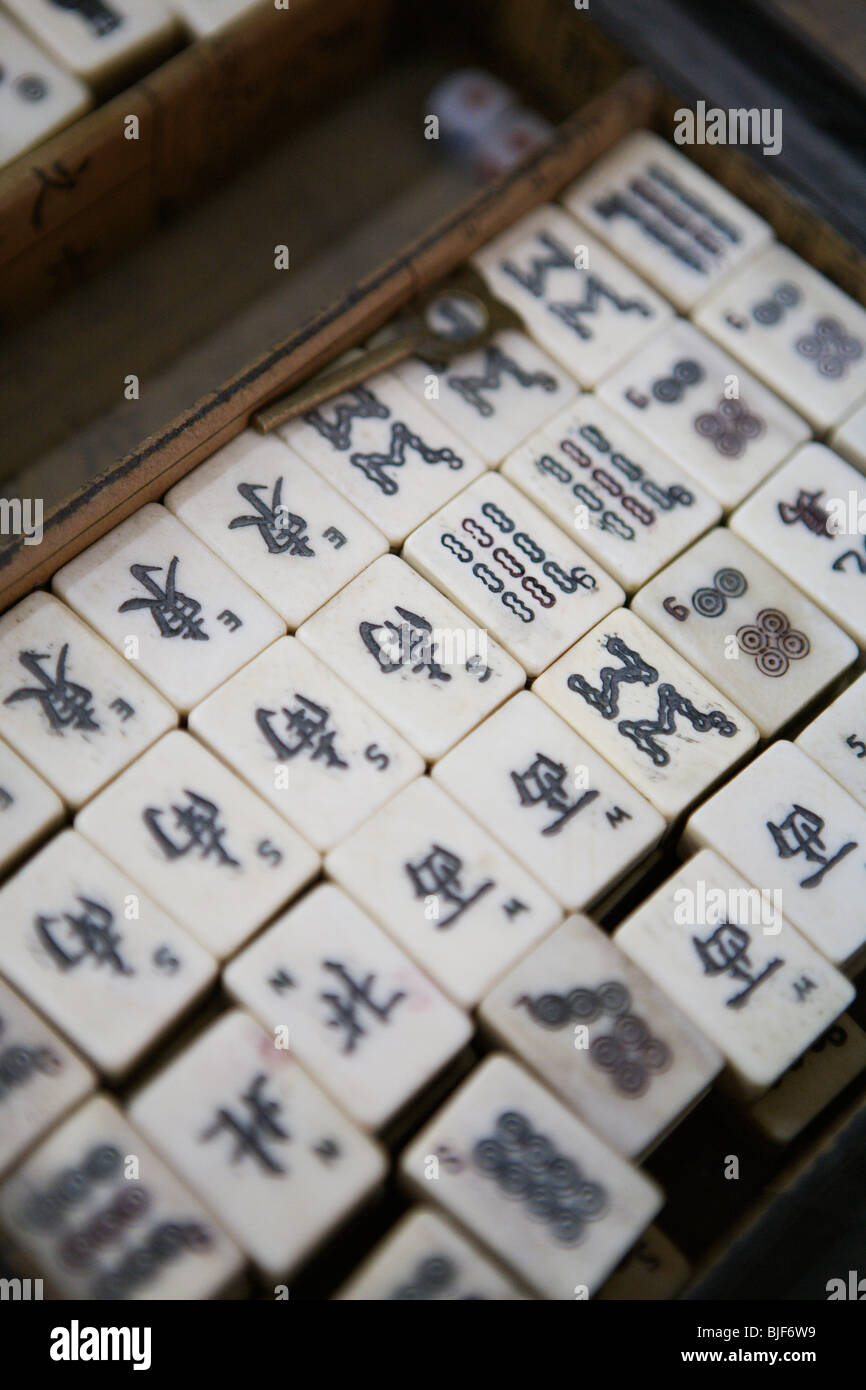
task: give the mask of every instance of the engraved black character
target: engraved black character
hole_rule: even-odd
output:
[[[484,349],[484,369],[482,374],[471,374],[464,376],[450,375],[446,383],[485,418],[495,414],[495,405],[485,398],[482,392],[492,392],[501,389],[504,377],[509,374],[524,390],[537,385],[548,394],[558,388],[558,381],[545,371],[530,372],[525,370],[494,343]]]
[[[173,804],[170,809],[174,815],[174,830],[184,832],[185,840],[171,839],[160,824],[160,818],[167,813],[162,809],[148,807],[142,814],[146,824],[168,859],[173,860],[181,858],[197,848],[199,859],[208,859],[213,855],[219,863],[240,867],[240,862],[231,855],[222,843],[227,830],[218,823],[219,809],[212,801],[189,789],[183,789],[188,800],[187,804]]]
[[[800,489],[795,503],[779,502],[776,508],[784,524],[791,525],[801,521],[808,530],[817,536],[825,536],[832,539],[834,534],[828,529],[829,513],[819,502],[823,495],[823,489],[811,492]]]
[[[309,536],[305,534],[307,524],[304,518],[289,511],[282,501],[283,478],[279,477],[274,485],[270,504],[256,494],[264,490],[265,485],[244,483],[237,486],[237,492],[255,509],[256,515],[235,516],[229,523],[228,529],[238,529],[253,526],[258,528],[261,537],[270,553],[309,557],[316,555],[309,543]]]
[[[744,454],[748,444],[762,436],[766,427],[763,419],[750,411],[742,401],[721,397],[715,410],[703,412],[694,419],[694,429],[701,437],[711,440],[716,450],[725,458],[739,458]]]
[[[259,708],[256,712],[256,723],[280,760],[287,760],[308,749],[311,762],[322,758],[329,767],[349,768],[349,763],[340,757],[334,746],[337,730],[327,728],[331,711],[296,691],[295,698],[300,704],[293,710],[283,708],[281,712],[285,720],[285,734],[293,741],[289,742],[272,728],[270,721],[276,717],[276,711]]]
[[[550,301],[547,308],[574,330],[581,339],[586,340],[593,338],[592,330],[583,322],[583,318],[597,315],[601,300],[605,299],[621,313],[635,312],[644,317],[650,317],[652,312],[647,302],[637,298],[623,298],[598,276],[582,270],[583,280],[583,301]],[[576,270],[571,252],[552,233],[542,232],[535,238],[551,253],[546,256],[535,256],[530,259],[530,269],[525,271],[510,260],[502,261],[501,268],[537,298],[543,297],[545,282],[548,272],[563,269]]]
[[[766,822],[775,843],[779,857],[786,859],[803,854],[807,863],[816,863],[821,867],[799,883],[802,888],[811,888],[818,886],[831,867],[844,858],[857,847],[857,842],[852,841],[845,844],[831,857],[824,853],[825,846],[821,836],[825,823],[819,815],[795,803],[792,810],[779,825]]]
[[[463,889],[459,879],[465,865],[459,856],[438,844],[432,844],[429,854],[415,862],[407,862],[404,867],[412,882],[415,896],[421,899],[432,895],[441,896],[447,902],[454,905],[454,911],[447,917],[436,922],[437,929],[449,928],[474,903],[495,886],[494,881],[487,879],[472,894]]]
[[[347,1054],[355,1051],[358,1041],[365,1036],[367,1031],[359,1018],[359,1011],[365,1009],[382,1024],[390,1023],[390,1013],[406,996],[404,991],[395,991],[385,1004],[377,1004],[372,996],[376,975],[372,972],[366,975],[360,982],[355,980],[343,963],[327,960],[322,963],[324,969],[336,976],[345,991],[341,994],[322,991],[319,997],[331,1006],[333,1016],[326,1022],[329,1028],[345,1030],[342,1051]]]
[[[565,766],[538,751],[530,767],[522,775],[511,770],[510,775],[517,789],[521,804],[527,806],[543,803],[548,809],[559,812],[556,819],[542,829],[541,835],[558,835],[565,824],[585,806],[591,803],[600,793],[596,790],[587,790],[571,804],[565,788],[567,773]]]
[[[862,556],[852,549],[849,549],[837,557],[831,566],[832,570],[846,572],[846,563],[849,559],[853,559],[860,574],[866,573],[866,557]],[[866,551],[866,537],[863,538],[864,551]]]
[[[749,957],[750,936],[741,926],[725,922],[717,927],[705,941],[694,935],[692,940],[706,975],[712,976],[727,975],[733,980],[743,983],[745,987],[725,1001],[727,1007],[738,1009],[745,1004],[752,991],[785,963],[779,958],[773,958],[758,975],[754,975]]]
[[[457,470],[464,468],[464,460],[448,446],[437,448],[427,445],[405,422],[392,422],[388,453],[376,452],[365,453],[355,452],[350,457],[350,463],[357,468],[386,495],[393,495],[398,491],[399,483],[384,470],[388,468],[403,468],[407,450],[412,450],[427,464],[447,463],[448,469]]]
[[[124,16],[102,0],[49,0],[56,8],[77,12],[98,37],[103,37],[113,32],[124,23]]]
[[[207,1141],[213,1138],[224,1128],[233,1134],[236,1141],[231,1160],[235,1164],[249,1153],[267,1172],[281,1174],[287,1171],[267,1147],[291,1141],[291,1136],[280,1124],[282,1106],[281,1101],[264,1097],[262,1092],[267,1083],[266,1073],[258,1073],[247,1089],[239,1098],[248,1113],[240,1116],[224,1106],[217,1109],[217,1117],[211,1126],[201,1134],[200,1138]]]
[[[167,570],[164,590],[151,576],[154,572],[158,572],[162,566],[130,565],[130,574],[152,594],[153,598],[136,597],[125,601],[118,609],[120,613],[148,608],[162,637],[170,638],[179,636],[183,639],[209,640],[209,636],[203,629],[203,619],[199,616],[202,606],[200,602],[185,595],[176,588],[176,573],[180,558],[174,555]]]
[[[437,663],[433,643],[433,629],[428,620],[395,604],[395,609],[402,621],[399,625],[393,622],[377,623],[365,621],[359,625],[359,632],[366,648],[377,661],[383,673],[388,674],[408,666],[414,674],[426,670],[429,678],[448,682],[452,679]]]
[[[19,663],[41,684],[31,687],[21,687],[5,698],[4,704],[9,705],[30,699],[37,699],[52,729],[62,734],[67,727],[88,731],[98,730],[100,726],[93,716],[92,692],[85,687],[70,680],[66,675],[69,647],[68,642],[60,649],[53,677],[39,663],[48,659],[49,654],[26,651],[19,653]]]
[[[61,970],[73,970],[84,958],[91,958],[98,966],[104,963],[115,973],[130,976],[136,972],[123,961],[118,949],[122,942],[122,935],[114,929],[114,915],[107,906],[79,894],[76,898],[82,910],[78,912],[64,912],[60,917],[39,914],[36,919],[36,932]],[[63,940],[53,926],[61,921],[65,923]]]
[[[320,407],[304,415],[305,422],[317,430],[335,449],[343,451],[350,448],[353,420],[370,418],[387,419],[391,411],[366,387],[358,386],[345,393],[332,405],[334,416],[333,421],[329,421]]]

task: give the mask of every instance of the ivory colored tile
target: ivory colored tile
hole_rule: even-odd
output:
[[[473,483],[409,537],[403,548],[403,557],[487,629],[532,674],[538,674],[580,636],[625,599],[619,585],[519,491],[497,473],[487,473]]]
[[[659,813],[594,750],[535,696],[523,691],[453,749],[433,770],[433,778],[493,834],[520,863],[542,882],[566,909],[589,906],[650,851],[662,835],[665,825]]]
[[[656,1225],[648,1227],[632,1251],[605,1283],[597,1297],[603,1301],[668,1301],[676,1297],[688,1280],[690,1273],[689,1263],[682,1253]]]
[[[866,1068],[866,1035],[848,1014],[843,1014],[801,1057],[763,1097],[748,1110],[749,1118],[769,1138],[779,1144],[788,1144],[840,1094],[848,1084]]]
[[[866,473],[866,401],[853,410],[833,432],[830,442],[834,451],[853,465],[862,473]]]
[[[31,1009],[17,993],[0,980],[0,1169],[0,1175],[17,1163],[36,1142],[93,1089],[96,1079],[90,1068],[42,1018]]]
[[[0,60],[3,75],[0,84],[0,166],[19,156],[74,121],[87,110],[91,103],[91,96],[84,84],[56,64],[16,26],[0,14]]]
[[[866,393],[866,310],[786,247],[774,242],[702,303],[694,315],[696,322],[792,405],[821,433],[840,421]]]
[[[758,731],[749,719],[630,610],[621,608],[609,616],[533,683],[533,691],[585,738],[669,820],[673,820],[741,760],[757,743]]]
[[[839,784],[866,809],[866,675],[862,675],[801,732],[795,743],[839,783]]]
[[[389,554],[376,561],[299,629],[297,636],[359,694],[428,761],[441,755],[525,682],[524,670],[474,623],[403,560]]]
[[[453,1005],[370,918],[334,884],[323,884],[306,895],[231,963],[224,974],[225,988],[273,1035],[284,1029],[291,1053],[362,1129],[380,1129],[459,1052],[473,1032],[468,1016]]]
[[[304,1073],[299,1065],[244,1012],[225,1014],[140,1091],[131,1104],[131,1118],[178,1173],[197,1190],[266,1279],[283,1279],[368,1197],[384,1176],[387,1167],[384,1152],[357,1129]]]
[[[445,1219],[424,1207],[416,1206],[397,1224],[334,1297],[342,1301],[517,1301],[527,1298],[509,1278]]]
[[[626,591],[631,592],[721,518],[721,507],[688,472],[641,435],[595,395],[584,395],[507,457],[500,471],[575,539]]]
[[[642,129],[625,137],[564,192],[561,199],[570,212],[641,273],[682,312],[687,312],[703,295],[773,238],[771,227],[660,136]]]
[[[411,780],[424,771],[424,759],[302,643],[289,636],[272,645],[191,713],[188,727],[242,777],[316,848],[323,851],[342,840]]]
[[[285,623],[255,593],[161,505],[147,504],[61,569],[52,579],[55,591],[168,698],[183,714],[285,631]]]
[[[202,994],[217,974],[214,958],[137,887],[136,883],[75,831],[68,829],[55,838],[0,889],[0,972],[67,1035],[105,1076],[119,1078],[141,1059]]]
[[[756,1098],[770,1087],[852,1001],[855,989],[785,918],[771,914],[757,891],[715,852],[705,849],[690,859],[617,928],[613,940],[718,1047],[743,1095]]]
[[[664,329],[623,366],[606,378],[599,388],[600,397],[693,476],[727,511],[738,504],[811,435],[806,423],[736,360],[686,320],[678,319]]]
[[[241,1273],[243,1262],[237,1249],[191,1191],[174,1176],[112,1102],[100,1094],[81,1107],[37,1149],[0,1191],[0,1218],[18,1245],[23,1248],[62,1298],[89,1300],[201,1300],[222,1295]]]
[[[716,528],[700,540],[638,592],[631,609],[726,694],[755,722],[762,736],[770,736],[801,711],[859,657],[856,644],[785,577],[728,528]]]
[[[572,916],[521,961],[483,1000],[478,1017],[501,1045],[516,1053],[588,1126],[617,1151],[632,1159],[647,1152],[707,1090],[724,1064],[716,1049],[587,917]]]
[[[194,38],[206,37],[231,24],[241,16],[256,8],[263,9],[268,0],[170,0],[170,8],[178,15]]]
[[[549,204],[532,210],[474,255],[473,261],[498,297],[513,307],[521,316],[529,332],[585,387],[590,387],[629,356],[671,316],[671,307],[625,264],[556,204]]]
[[[853,963],[866,944],[866,928],[862,908],[866,882],[866,811],[796,745],[780,739],[771,746],[697,810],[686,825],[685,840],[689,848],[704,847],[713,849],[758,888],[779,890],[783,915],[835,964]]]
[[[78,807],[178,721],[175,712],[142,677],[59,601],[46,593],[33,592],[0,618],[0,733],[72,807]]]
[[[731,517],[731,527],[802,589],[863,646],[866,642],[866,483],[864,476],[821,444],[810,444],[799,451]]]
[[[481,459],[452,428],[450,419],[437,416],[402,385],[396,374],[385,372],[329,401],[279,430],[280,437],[382,532],[392,544],[400,544],[406,535],[485,469]]]
[[[452,999],[464,1007],[472,1007],[501,975],[561,919],[560,905],[490,835],[428,776],[415,780],[326,857],[325,871],[363,906]]]
[[[222,960],[234,951],[317,873],[320,856],[280,816],[189,734],[177,731],[161,741],[78,815],[75,827],[146,890],[213,954]]]
[[[563,409],[577,394],[577,383],[526,335],[507,329],[494,337],[486,346],[460,356],[445,366],[413,358],[399,366],[396,374],[414,396],[424,401],[429,410],[459,433],[487,464],[497,464],[530,434]]]
[[[63,819],[64,810],[62,801],[41,778],[7,745],[0,740],[0,872],[4,871],[45,836]]]
[[[279,440],[247,429],[176,485],[165,497],[165,506],[258,593],[294,629],[372,561],[389,549],[385,537],[333,488]]]
[[[128,71],[149,61],[155,64],[161,54],[170,46],[175,35],[175,20],[158,0],[7,0],[7,8],[61,64],[86,81],[99,84],[119,82]]]
[[[658,1188],[587,1128],[516,1063],[500,1054],[484,1061],[409,1146],[401,1159],[401,1174],[415,1192],[444,1208],[543,1298],[569,1300],[590,1295],[618,1263],[656,1214],[664,1200]]]

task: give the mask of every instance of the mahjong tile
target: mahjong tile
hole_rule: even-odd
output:
[[[55,63],[19,29],[0,15],[0,59],[4,77],[0,85],[0,166],[12,160],[75,120],[86,111],[91,103],[91,96],[82,82]]]
[[[839,422],[866,393],[866,310],[786,247],[774,242],[702,303],[693,317],[700,327],[740,359],[821,432]]]
[[[530,674],[538,674],[590,627],[624,601],[624,591],[579,546],[514,487],[497,473],[484,474],[407,538],[402,554],[415,568],[488,629]]]
[[[151,1080],[130,1104],[131,1118],[172,1166],[219,1215],[226,1228],[266,1279],[284,1279],[374,1191],[388,1168],[384,1153],[336,1108],[275,1037],[267,1035],[249,1015],[236,1010],[220,1018]]]
[[[374,563],[298,630],[297,636],[389,722],[426,760],[436,759],[525,682],[525,672],[487,634],[404,561],[394,556],[384,556]]]
[[[690,848],[705,847],[715,850],[756,887],[776,890],[783,914],[811,943],[837,964],[853,963],[866,944],[866,927],[862,907],[866,883],[866,812],[836,781],[794,744],[780,739],[771,746],[697,810],[686,825],[685,842]]]
[[[706,1091],[724,1064],[715,1048],[586,916],[572,916],[523,959],[482,1001],[478,1018],[502,1046],[516,1053],[576,1114],[617,1151],[631,1158],[648,1152]]]
[[[58,600],[40,591],[27,596],[0,619],[0,733],[73,808],[84,802],[178,721],[175,712],[147,681]]]
[[[775,1143],[788,1145],[866,1068],[866,1034],[851,1017],[844,1013],[798,1060],[766,1094],[748,1109],[748,1116],[758,1129]]]
[[[201,1300],[229,1293],[244,1267],[239,1251],[192,1191],[199,1186],[194,1178],[188,1188],[167,1167],[109,1099],[99,1095],[78,1109],[35,1151],[0,1190],[0,1218],[18,1245],[31,1257],[48,1285],[68,1300]]]
[[[278,814],[189,734],[177,731],[167,736],[91,803],[76,819],[76,828],[153,896],[157,902],[219,959],[230,955],[319,871],[320,857]]]
[[[754,721],[763,737],[775,733],[809,703],[859,657],[856,644],[785,577],[728,528],[716,528],[700,540],[638,592],[631,609],[726,694]]]
[[[455,432],[449,419],[433,413],[391,373],[387,371],[339,395],[279,430],[282,439],[379,529],[392,544],[399,544],[407,534],[485,469],[481,459]]]
[[[627,1257],[607,1280],[597,1296],[601,1301],[669,1301],[677,1295],[689,1279],[690,1267],[688,1260],[658,1226],[653,1225],[648,1228]]]
[[[19,858],[63,819],[64,811],[63,803],[51,788],[7,745],[0,740],[0,872],[5,871]]]
[[[795,743],[838,782],[866,809],[866,675],[862,675],[801,732]]]
[[[435,782],[426,776],[413,782],[326,856],[325,871],[367,910],[448,995],[465,1007],[474,1006],[497,978],[561,920],[561,908],[542,886]]]
[[[88,82],[100,85],[119,82],[131,69],[155,60],[172,43],[177,22],[160,0],[8,0],[8,8],[42,46],[48,50],[60,64]]]
[[[611,614],[533,683],[533,690],[633,784],[669,821],[675,818],[737,764],[757,743],[758,731],[749,719],[630,610],[620,609]]]
[[[323,884],[310,892],[233,961],[224,973],[224,984],[230,995],[276,1037],[283,1029],[289,1050],[325,1091],[363,1128],[380,1129],[461,1050],[473,1032],[467,1015],[454,1006],[374,922],[334,884]]]
[[[690,859],[620,925],[612,939],[719,1048],[730,1068],[730,1079],[749,1099],[765,1092],[844,1010],[855,996],[853,986],[798,932],[771,901],[714,852],[705,849]]]
[[[437,1213],[417,1205],[394,1227],[334,1297],[344,1301],[522,1301],[526,1296],[500,1268]]]
[[[854,409],[834,431],[830,440],[833,450],[852,464],[862,473],[866,473],[866,402]]]
[[[797,451],[731,518],[731,527],[803,590],[862,645],[866,643],[866,480],[863,475],[821,444],[811,444]]]
[[[561,195],[567,209],[633,266],[682,312],[687,312],[703,295],[773,238],[771,227],[659,135],[643,130],[628,134]]]
[[[433,778],[498,839],[567,909],[587,907],[645,856],[659,840],[665,827],[661,815],[594,750],[535,696],[523,691],[485,722],[433,767]]]
[[[294,628],[389,547],[384,536],[317,473],[275,437],[266,438],[248,429],[195,469],[166,495],[165,505]]]
[[[164,507],[148,503],[54,575],[53,586],[60,596],[184,713],[286,630],[283,620]]]
[[[685,320],[678,319],[649,342],[630,361],[607,377],[599,389],[599,396],[692,475],[726,510],[736,505],[811,435],[807,423],[710,339]]]
[[[112,1078],[125,1074],[200,996],[216,976],[216,961],[124,873],[73,829],[58,835],[0,889],[0,972],[60,1028],[103,1073]]]
[[[507,329],[496,335],[486,346],[460,356],[445,365],[414,358],[399,366],[396,373],[414,396],[424,401],[430,411],[460,434],[487,464],[497,464],[518,444],[550,418],[559,413],[578,392],[577,384],[565,370],[526,335]]]
[[[542,1297],[558,1300],[585,1299],[606,1278],[662,1206],[662,1194],[654,1184],[594,1134],[522,1068],[502,1055],[493,1055],[480,1066],[412,1142],[400,1160],[403,1179],[425,1200],[440,1205]]]
[[[555,203],[532,210],[474,255],[474,261],[496,296],[512,306],[521,316],[530,334],[585,387],[594,386],[603,376],[626,359],[671,316],[670,306],[624,263]]]
[[[95,1076],[91,1069],[45,1021],[27,1005],[19,995],[0,981],[0,1161],[0,1175],[19,1161],[35,1143],[94,1088]]]
[[[582,396],[507,457],[500,470],[563,528],[630,593],[721,518],[721,507],[687,471],[640,434],[595,395]]]

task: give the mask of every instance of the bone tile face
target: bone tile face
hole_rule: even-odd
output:
[[[78,807],[178,721],[176,714],[136,670],[117,655],[56,598],[35,591],[0,618],[0,733],[70,805]]]
[[[184,714],[286,629],[280,617],[162,506],[149,503],[55,574],[52,587]]]
[[[602,617],[623,602],[624,592],[589,556],[502,477],[492,472],[480,478],[409,537],[403,549],[404,558],[487,628],[530,673],[537,674]]]
[[[239,774],[317,849],[324,850],[341,841],[412,779],[424,771],[424,759],[302,643],[289,637],[276,642],[192,712],[188,727]]]
[[[698,309],[694,318],[701,328],[734,354],[808,420],[818,432],[837,424],[866,393],[866,310],[788,249],[775,242],[710,296]]]
[[[465,1008],[473,1006],[500,975],[559,921],[562,911],[554,899],[489,834],[429,777],[417,779],[327,856],[326,871],[369,912],[446,993]]]
[[[866,928],[862,908],[866,879],[866,811],[804,752],[788,741],[777,741],[691,816],[685,834],[688,846],[712,848],[758,888],[780,890],[782,912],[809,941],[837,964],[851,963],[866,945]]]
[[[772,228],[658,135],[639,130],[625,137],[563,193],[562,200],[570,212],[636,269],[682,312],[686,312],[707,292],[772,238]]]
[[[866,479],[823,445],[811,444],[800,450],[732,516],[731,527],[803,590],[862,645],[866,643]]]
[[[500,471],[551,517],[627,591],[634,590],[720,518],[721,506],[688,473],[594,395],[584,395],[506,458]]]
[[[533,684],[533,691],[585,738],[670,821],[740,761],[757,742],[757,729],[745,716],[630,610],[618,609],[581,640]]]
[[[577,384],[562,367],[523,334],[509,329],[498,334],[485,347],[458,357],[444,367],[414,358],[397,368],[397,375],[415,397],[422,400],[430,411],[460,434],[487,464],[497,464],[522,441],[565,407],[577,395]]]
[[[513,854],[567,909],[581,908],[590,904],[652,849],[665,829],[662,817],[597,752],[533,695],[523,691],[436,764],[432,776]]]
[[[400,1165],[403,1177],[416,1193],[441,1206],[541,1296],[562,1301],[591,1293],[612,1270],[656,1214],[664,1199],[656,1186],[601,1141],[515,1062],[496,1054],[483,1063],[405,1151]]]
[[[772,735],[800,711],[859,657],[856,644],[777,570],[727,528],[718,528],[701,539],[640,591],[632,603],[633,610],[754,720],[763,736]]]
[[[521,316],[529,332],[585,387],[590,387],[629,356],[671,316],[670,305],[606,247],[554,203],[533,210],[476,254],[473,260],[497,296],[513,307]]]
[[[106,1076],[122,1076],[154,1046],[164,1032],[198,999],[217,974],[214,959],[147,896],[139,891],[138,885],[74,831],[64,831],[0,889],[0,972],[57,1025]]]
[[[840,1094],[848,1084],[866,1068],[866,1035],[853,1019],[844,1013],[802,1056],[760,1100],[748,1109],[749,1118],[766,1136],[778,1144],[788,1144]]]
[[[109,1100],[100,1095],[81,1107],[37,1149],[0,1191],[0,1214],[7,1229],[64,1299],[197,1300],[220,1296],[242,1271],[241,1254],[189,1189],[182,1184]]]
[[[319,475],[277,439],[246,430],[169,491],[165,505],[294,628],[389,547],[384,536]]]
[[[862,473],[866,473],[866,402],[854,410],[834,431],[830,441],[833,450],[853,465]]]
[[[90,3],[59,4],[54,0],[8,0],[8,9],[62,65],[89,82],[100,83],[119,80],[130,67],[156,58],[171,42],[175,29],[175,20],[158,0],[94,0]]]
[[[599,1291],[598,1298],[602,1300],[625,1301],[661,1301],[673,1299],[688,1281],[690,1269],[687,1259],[659,1227],[649,1226],[632,1251]]]
[[[705,1092],[724,1064],[716,1049],[587,917],[573,916],[528,955],[484,999],[479,1016],[501,1045],[510,1048],[598,1135],[626,1157],[636,1157],[652,1147]]]
[[[318,872],[320,857],[285,821],[189,734],[176,732],[165,738],[77,816],[76,828],[112,860],[219,959],[231,954],[264,922]]]
[[[131,1118],[172,1166],[220,1216],[227,1229],[266,1279],[283,1279],[371,1193],[387,1171],[384,1153],[345,1117],[284,1050],[247,1015],[238,1011],[224,1015],[140,1092],[131,1105]]]
[[[429,761],[439,756],[524,683],[524,670],[463,613],[401,559],[387,555],[377,561],[299,629],[297,637],[329,665]]]
[[[403,386],[395,374],[385,372],[339,396],[280,429],[281,438],[379,529],[392,544],[399,544],[408,533],[484,470],[480,456],[456,433],[448,416],[435,413]]]
[[[321,1086],[362,1128],[380,1129],[457,1054],[473,1032],[467,1016],[454,1006],[365,913],[340,889],[328,883],[310,892],[229,966],[224,976],[227,991],[273,1035],[285,1031],[288,1048]]]
[[[62,820],[64,812],[63,803],[45,782],[7,745],[0,741],[0,872],[4,871],[31,848]]]
[[[839,784],[866,809],[866,674],[850,686],[811,723],[805,728],[796,740],[796,744],[839,783]]]
[[[55,63],[19,29],[0,15],[0,59],[5,77],[0,88],[0,167],[72,122],[86,111],[91,101],[90,94],[82,83]]]
[[[688,322],[678,319],[657,335],[627,363],[605,379],[599,389],[600,398],[685,469],[727,510],[739,503],[810,436],[806,422],[745,369],[740,363]]]
[[[771,1086],[852,1001],[855,989],[784,917],[774,918],[751,885],[713,851],[705,850],[694,856],[619,927],[612,939],[718,1047],[743,1093],[756,1097]]]
[[[431,1210],[419,1206],[412,1209],[394,1228],[335,1297],[345,1301],[519,1301],[527,1296],[495,1265],[447,1221]]]
[[[23,1156],[30,1147],[93,1089],[96,1080],[93,1072],[45,1021],[29,1007],[19,995],[0,981],[0,1152],[0,1174],[4,1173]]]

